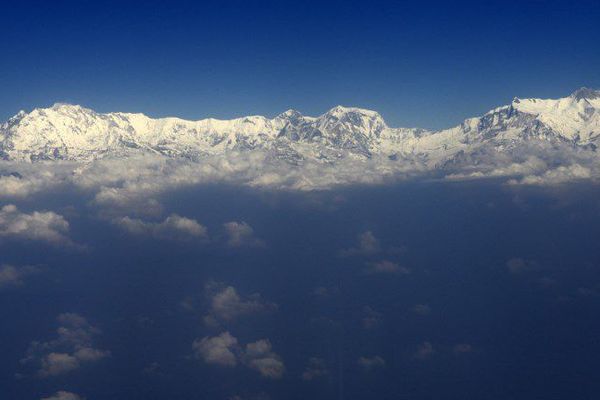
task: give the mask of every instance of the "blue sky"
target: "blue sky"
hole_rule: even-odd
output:
[[[177,115],[191,120],[211,116],[225,118],[253,114],[273,116],[291,107],[309,115],[317,115],[338,104],[377,109],[391,126],[447,127],[509,101],[514,97],[561,97],[581,86],[600,87],[600,4],[591,1],[467,2],[287,2],[283,1],[139,2],[34,1],[23,4],[4,5],[0,18],[3,33],[0,42],[0,120],[4,120],[19,110],[47,106],[60,101],[80,104],[97,110],[143,112],[152,116]]]

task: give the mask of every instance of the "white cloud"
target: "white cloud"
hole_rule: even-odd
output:
[[[34,192],[40,189],[32,181],[23,179],[18,176],[14,175],[0,175],[0,199],[7,199],[22,198],[26,197],[30,195]]]
[[[53,352],[44,356],[41,361],[41,368],[39,372],[41,376],[52,376],[61,375],[77,369],[80,367],[80,360],[76,357],[66,353],[57,353]]]
[[[275,379],[281,378],[285,371],[284,363],[278,355],[272,351],[272,345],[268,339],[263,339],[252,343],[247,344],[243,357],[245,364],[251,368],[256,370],[264,377]]]
[[[161,222],[148,222],[138,219],[127,217],[118,218],[113,221],[119,227],[131,234],[138,235],[149,236],[160,239],[179,240],[185,241],[194,239],[204,241],[208,240],[208,233],[207,228],[197,222],[196,220],[180,216],[176,214],[172,214]]]
[[[36,267],[26,266],[19,267],[11,265],[0,265],[0,289],[10,286],[18,286],[23,284],[25,278],[32,274],[34,274],[39,271]]]
[[[237,357],[235,352],[238,347],[238,340],[228,332],[224,332],[219,335],[214,337],[205,337],[199,340],[197,339],[193,342],[192,347],[197,358],[204,360],[207,364],[214,364],[226,367],[232,367],[237,365]]]
[[[82,347],[77,350],[74,355],[77,359],[83,362],[93,362],[98,361],[106,357],[109,354],[105,351],[89,347]]]
[[[67,236],[69,229],[69,223],[64,217],[51,211],[43,212],[36,211],[30,214],[20,212],[15,205],[6,205],[0,209],[0,237],[40,241],[55,245],[74,245]]]
[[[508,164],[501,162],[494,164],[482,166],[478,166],[478,170],[471,172],[467,172],[453,173],[445,176],[445,179],[450,180],[469,180],[484,179],[504,177],[509,177],[529,175],[544,171],[548,169],[547,163],[538,157],[534,156],[530,156],[521,162],[513,162]]]
[[[377,356],[368,357],[362,356],[357,360],[358,365],[365,370],[368,371],[378,368],[384,367],[386,363],[384,359],[380,356],[375,355]]]
[[[324,359],[316,357],[311,357],[308,362],[308,364],[305,370],[302,374],[302,380],[309,381],[323,377],[329,374],[329,372]]]
[[[357,240],[357,246],[351,248],[345,249],[340,252],[340,255],[344,256],[361,255],[368,255],[375,254],[381,251],[381,246],[378,239],[374,235],[371,231],[367,231],[358,235]]]
[[[201,359],[208,364],[218,365],[224,367],[236,367],[239,363],[259,372],[264,377],[273,379],[277,379],[281,377],[285,371],[285,366],[279,355],[272,351],[272,347],[269,339],[263,339],[247,344],[243,350],[237,339],[228,332],[224,332],[217,336],[204,338],[195,340],[192,345],[196,358]]]
[[[206,286],[206,291],[209,298],[210,305],[209,312],[204,319],[207,324],[212,325],[218,325],[219,322],[231,322],[239,317],[276,310],[277,306],[262,299],[261,295],[257,293],[244,298],[241,297],[233,286],[225,286],[221,284],[212,282]]]
[[[0,162],[0,199],[4,199],[17,200],[29,198],[36,193],[53,191],[58,189],[65,183],[68,176],[64,173],[65,167],[53,164],[45,165],[42,163],[36,166],[28,164]],[[14,169],[21,170],[18,172]]]
[[[44,342],[35,341],[30,344],[25,357],[21,360],[23,364],[32,363],[39,366],[38,375],[42,377],[61,375],[80,368],[84,364],[89,364],[102,360],[111,354],[107,351],[93,348],[93,338],[101,332],[97,328],[89,324],[87,320],[78,314],[70,313],[65,313],[58,316],[57,320],[60,324],[56,332],[58,338]]]
[[[84,398],[74,393],[65,391],[58,391],[53,395],[49,397],[42,398],[41,400],[84,400]]]
[[[392,262],[388,260],[383,260],[378,262],[370,262],[366,264],[367,266],[366,272],[373,274],[409,274],[410,270],[407,268],[399,265],[399,264]]]
[[[243,221],[240,222],[232,221],[223,224],[227,237],[227,245],[230,247],[263,247],[265,244],[263,240],[255,237],[254,230],[250,225]]]
[[[65,188],[76,190],[92,198],[91,205],[100,208],[101,214],[118,215],[158,215],[161,210],[160,197],[169,192],[183,188],[210,183],[225,183],[280,190],[304,191],[327,190],[346,185],[367,185],[391,183],[409,179],[427,178],[434,171],[419,160],[391,161],[387,157],[375,155],[369,159],[343,157],[332,163],[306,158],[296,165],[275,158],[270,154],[255,150],[229,153],[217,156],[205,155],[193,161],[180,158],[170,158],[158,155],[147,155],[97,160],[86,164],[60,161],[31,163],[0,161],[0,198],[23,199],[36,193],[54,191]],[[469,155],[471,161],[451,165],[446,169],[437,170],[440,176],[453,180],[492,178],[506,179],[514,177],[509,183],[536,185],[600,178],[600,164],[594,152],[573,151],[572,147],[564,146],[557,150],[551,145],[543,146],[533,145],[514,153],[491,151]]]
[[[598,177],[590,168],[577,164],[573,164],[565,166],[560,166],[554,169],[546,170],[539,174],[535,175],[527,175],[519,179],[512,179],[507,183],[514,185],[554,185],[581,180],[589,179],[595,176]]]
[[[163,205],[157,199],[149,197],[145,197],[141,194],[124,192],[121,189],[109,187],[101,187],[98,191],[94,198],[89,204],[100,209],[99,214],[106,219],[129,214],[148,216],[160,216],[163,211]]]

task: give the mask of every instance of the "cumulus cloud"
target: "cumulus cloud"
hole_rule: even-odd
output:
[[[257,371],[264,377],[272,379],[276,379],[281,378],[285,371],[285,366],[280,356],[273,351],[271,343],[268,339],[262,339],[255,342],[249,343],[243,348],[238,340],[228,332],[224,332],[217,336],[204,338],[195,340],[192,345],[196,358],[200,359],[207,363],[224,367],[234,367],[240,364]]]
[[[339,254],[343,256],[364,255],[370,255],[375,254],[381,251],[381,246],[379,241],[371,231],[367,231],[358,235],[357,240],[357,246],[342,250]]]
[[[378,262],[370,262],[366,264],[367,266],[366,272],[372,274],[401,274],[405,275],[410,273],[409,269],[391,261],[387,260],[383,260]]]
[[[430,342],[426,341],[421,344],[418,347],[415,353],[415,358],[422,360],[425,360],[429,358],[435,354],[435,351],[432,344]]]
[[[366,371],[370,371],[374,369],[380,368],[385,366],[385,361],[381,356],[375,355],[377,356],[368,357],[362,356],[358,358],[357,363],[360,367]]]
[[[28,198],[37,193],[52,191],[64,185],[67,180],[68,176],[63,165],[49,164],[42,163],[36,167],[28,164],[0,162],[0,200],[18,200]],[[21,170],[19,172],[14,169]]]
[[[36,185],[33,181],[23,179],[17,174],[12,175],[0,175],[0,199],[5,199],[24,198],[41,189],[40,187]]]
[[[224,322],[231,322],[239,317],[244,316],[272,311],[276,309],[278,305],[263,300],[259,293],[252,294],[246,297],[241,297],[233,286],[226,286],[219,283],[212,282],[206,285],[206,293],[209,298],[209,312],[204,319],[207,324],[212,325],[217,325]]]
[[[40,400],[84,400],[84,398],[75,393],[64,391],[58,391],[53,395],[49,397],[45,397]]]
[[[19,286],[23,284],[25,278],[29,276],[38,272],[38,268],[33,267],[29,266],[23,266],[19,267],[11,265],[0,265],[0,289],[10,286]]]
[[[262,339],[255,342],[247,344],[243,357],[245,364],[251,368],[258,371],[263,377],[274,379],[281,378],[285,371],[285,366],[279,355],[278,355],[272,351],[272,345],[268,339]]]
[[[0,237],[38,241],[45,242],[54,245],[74,245],[67,235],[69,231],[69,223],[64,217],[51,211],[43,212],[36,211],[30,214],[19,211],[15,205],[7,205],[0,208]]]
[[[224,224],[223,225],[227,238],[227,245],[230,247],[261,247],[265,246],[265,242],[255,236],[254,229],[250,225],[243,221],[240,222],[232,221]]]
[[[224,332],[219,335],[214,337],[205,337],[201,339],[197,339],[193,342],[192,346],[196,356],[198,358],[209,364],[213,364],[225,367],[232,367],[237,365],[238,361],[235,353],[239,347],[237,338],[233,337],[229,332]]]
[[[126,216],[114,220],[113,222],[122,229],[127,232],[134,235],[147,236],[153,237],[159,239],[180,240],[184,241],[191,240],[200,240],[204,241],[208,240],[208,233],[207,228],[200,224],[196,220],[180,216],[176,214],[172,214],[166,218],[161,222],[147,222],[140,219],[131,218]]]
[[[41,376],[54,376],[67,373],[77,369],[80,367],[80,360],[76,357],[66,353],[58,353],[52,352],[43,357],[41,361],[41,370],[39,371]]]
[[[327,376],[329,372],[324,359],[317,357],[312,357],[308,360],[308,364],[305,369],[301,376],[304,381],[309,381]]]
[[[101,360],[109,356],[110,352],[93,347],[93,340],[100,332],[97,328],[91,325],[84,317],[74,313],[64,313],[56,317],[60,327],[56,330],[57,338],[44,342],[35,341],[30,344],[25,357],[20,361],[24,364],[33,364],[38,366],[37,376],[44,377],[62,375],[80,368],[83,364],[90,364]]]

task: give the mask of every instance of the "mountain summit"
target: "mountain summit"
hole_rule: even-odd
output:
[[[592,100],[599,99],[600,97],[600,90],[596,90],[587,88],[586,87],[582,87],[573,93],[571,96],[572,97],[577,100],[584,100],[582,99]]]

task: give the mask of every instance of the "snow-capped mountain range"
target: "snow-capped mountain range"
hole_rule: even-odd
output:
[[[419,163],[431,169],[457,165],[469,166],[484,162],[489,157],[524,158],[534,148],[537,155],[557,160],[556,150],[588,154],[595,157],[600,138],[600,91],[582,88],[567,97],[559,99],[514,99],[511,104],[494,109],[482,116],[468,119],[458,126],[437,131],[414,128],[390,128],[376,111],[338,106],[318,117],[305,116],[294,110],[287,111],[271,119],[261,116],[251,116],[229,120],[206,119],[195,121],[171,118],[154,119],[141,114],[115,112],[102,114],[77,105],[57,104],[49,108],[39,108],[27,113],[22,111],[0,126],[0,159],[16,161],[63,160],[86,162],[103,158],[120,158],[135,154],[146,153],[196,160],[233,151],[242,152],[260,150],[272,157],[295,165],[307,160],[331,163],[343,158],[369,159],[379,158],[393,161]]]

